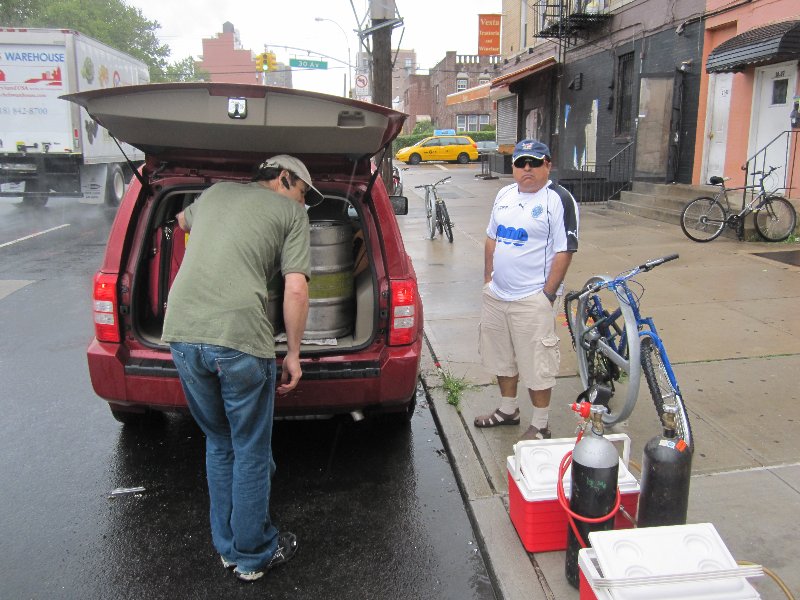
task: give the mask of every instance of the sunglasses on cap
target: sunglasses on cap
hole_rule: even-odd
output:
[[[537,159],[532,157],[526,156],[521,157],[513,161],[513,166],[517,168],[522,169],[528,164],[531,168],[537,168],[541,167],[544,163],[544,159]]]

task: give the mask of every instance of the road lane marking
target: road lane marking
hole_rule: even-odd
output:
[[[0,280],[0,300],[6,297],[28,285],[35,282],[34,280]]]
[[[70,226],[70,224],[64,224],[45,230],[28,235],[6,243],[0,244],[0,248],[12,245],[38,236]]]

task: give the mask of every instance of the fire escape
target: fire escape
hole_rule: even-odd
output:
[[[591,33],[600,29],[612,18],[610,11],[606,6],[608,0],[564,0],[560,1],[548,0],[543,0],[538,3],[541,21],[541,27],[534,37],[553,39],[558,45],[560,51],[576,45],[582,40],[588,39]]]

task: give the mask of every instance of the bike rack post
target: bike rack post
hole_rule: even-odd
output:
[[[491,174],[490,161],[489,162],[490,153],[479,154],[479,159],[481,167],[481,172],[475,175],[476,178],[480,178],[485,180],[492,179],[496,179],[499,177]]]

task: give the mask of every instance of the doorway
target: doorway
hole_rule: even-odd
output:
[[[759,158],[756,170],[773,166],[780,167],[764,182],[768,190],[779,190],[786,187],[786,172],[788,144],[780,138],[782,133],[790,129],[789,115],[792,109],[792,102],[797,83],[797,60],[760,67],[755,69],[753,104],[748,156],[752,156],[766,147],[764,159]]]
[[[704,148],[703,168],[701,175],[701,183],[706,183],[711,176],[724,176],[727,139],[727,131],[733,80],[733,73],[713,73],[709,78],[709,100],[706,121],[706,137]]]

